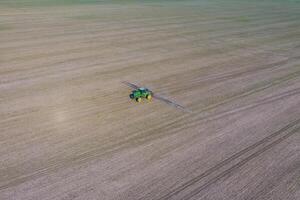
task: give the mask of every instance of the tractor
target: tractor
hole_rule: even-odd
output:
[[[134,99],[138,102],[142,102],[142,98],[147,98],[145,99],[150,100],[153,98],[164,102],[167,104],[180,109],[186,112],[192,113],[192,111],[177,103],[162,96],[156,93],[154,93],[150,90],[148,88],[140,87],[139,86],[132,83],[126,81],[122,81],[122,83],[128,86],[133,89],[134,89],[130,95],[128,96],[132,99]]]
[[[138,88],[132,91],[132,93],[128,96],[132,99],[134,99],[138,102],[141,102],[142,100],[142,98],[146,98],[147,100],[151,100],[153,95],[152,96],[152,91],[149,90],[149,89],[141,87],[142,88]]]

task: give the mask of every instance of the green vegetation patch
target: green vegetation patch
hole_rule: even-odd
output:
[[[13,7],[22,7],[27,6],[25,7],[40,6],[54,6],[73,5],[82,5],[87,4],[85,5],[94,4],[114,4],[114,3],[118,4],[122,4],[135,3],[140,2],[138,3],[145,2],[150,2],[152,1],[142,0],[144,1],[132,0],[1,0],[3,1],[0,0],[0,6],[3,5]]]
[[[106,2],[103,0],[6,0],[1,2],[0,1],[0,5],[13,6],[13,7],[26,6],[50,6],[63,5],[82,4],[93,4]]]

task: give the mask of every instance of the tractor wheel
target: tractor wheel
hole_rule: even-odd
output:
[[[137,102],[141,102],[142,99],[139,97],[140,98],[136,98],[136,100]]]
[[[129,95],[130,99],[133,99],[135,97],[133,96],[135,95],[131,94]]]
[[[150,94],[146,96],[147,101],[148,100],[151,100],[152,98],[152,96]]]

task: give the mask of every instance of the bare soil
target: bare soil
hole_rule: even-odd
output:
[[[295,1],[245,1],[241,0],[217,1],[145,1],[141,2],[107,1],[66,1],[65,5],[46,1],[24,1],[15,0],[0,2],[0,200],[20,199],[25,200],[64,200],[79,199],[118,200],[211,199],[234,200],[249,199],[295,200],[300,199],[300,5]],[[187,113],[156,100],[137,103],[129,99],[130,90],[121,81],[128,81],[150,88],[154,91],[170,98],[190,109],[193,113]]]

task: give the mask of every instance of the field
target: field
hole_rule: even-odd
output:
[[[70,200],[74,199],[121,200],[151,200],[180,199],[231,200],[252,199],[293,200],[300,199],[300,1],[268,0],[263,1],[229,0],[145,1],[71,0],[64,1],[52,0],[2,0],[0,4],[0,200]],[[143,86],[172,99],[190,109],[193,113],[187,113],[156,100],[137,103],[129,99],[130,89],[121,81],[128,81]]]

